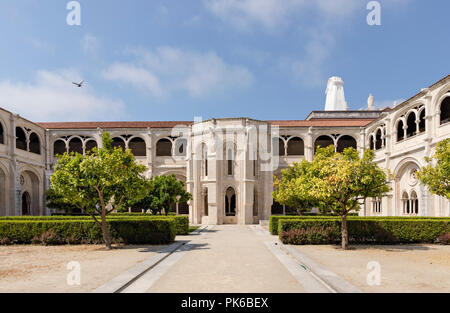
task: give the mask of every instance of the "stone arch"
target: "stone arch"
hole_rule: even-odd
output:
[[[85,154],[89,154],[94,148],[98,148],[98,145],[96,140],[92,138],[90,138],[85,141]]]
[[[425,107],[424,107],[419,110],[419,133],[425,132],[426,130],[426,120],[425,122],[426,115],[426,111]]]
[[[57,139],[53,144],[53,155],[55,156],[60,155],[64,155],[62,154],[67,153],[67,150],[66,141],[62,139]]]
[[[446,96],[440,103],[440,123],[441,125],[446,124],[450,122],[450,96]]]
[[[24,180],[22,185],[22,181],[21,183],[22,187],[22,196],[27,193],[29,198],[24,199],[27,201],[24,205],[22,202],[22,210],[27,209],[27,215],[38,216],[41,214],[40,191],[41,190],[40,185],[40,180],[38,175],[31,169],[27,169],[21,172],[21,181]]]
[[[399,209],[398,215],[418,215],[421,211],[419,204],[422,203],[421,185],[416,173],[420,168],[419,162],[412,158],[406,158],[399,163],[394,171],[395,175],[395,196],[397,200],[395,201],[396,205]],[[412,201],[411,194],[415,195],[414,204]]]
[[[299,137],[291,137],[287,142],[287,156],[304,156],[304,140]]]
[[[396,129],[397,137],[397,141],[401,141],[405,139],[405,134],[404,123],[403,119],[399,119],[397,122]]]
[[[120,148],[124,151],[126,150],[126,140],[120,136],[115,136],[117,137],[112,138],[112,147],[115,148],[119,147]]]
[[[375,150],[380,150],[382,148],[383,144],[383,139],[382,141],[383,134],[381,129],[377,129],[375,136]]]
[[[337,141],[337,152],[341,153],[347,148],[352,148],[357,149],[357,142],[355,138],[349,135],[342,135]]]
[[[417,119],[415,111],[412,111],[408,113],[406,120],[407,126],[406,135],[408,138],[414,136],[417,132],[417,126],[416,121]]]
[[[234,187],[230,186],[225,189],[224,206],[225,212],[225,216],[236,216],[237,214],[237,196]]]
[[[129,149],[130,149],[134,156],[139,157],[145,157],[147,154],[147,148],[145,140],[140,137],[134,136],[136,137],[133,137],[129,140],[128,145]]]
[[[158,141],[156,145],[156,156],[161,157],[173,156],[172,155],[172,146],[173,144],[171,140],[167,138],[163,138],[159,140]]]
[[[16,148],[22,150],[27,151],[27,140],[26,133],[22,127],[16,127],[15,131],[16,137]]]
[[[34,153],[40,155],[41,153],[41,147],[40,140],[37,134],[33,132],[30,134],[29,141],[29,152]]]
[[[335,144],[334,140],[331,136],[327,135],[322,135],[317,138],[316,139],[314,143],[314,153],[316,153],[319,146],[323,148],[325,148],[329,146],[335,146]]]
[[[83,154],[83,142],[82,138],[78,137],[79,136],[74,136],[70,138],[68,142],[68,149],[69,153],[76,153]]]
[[[374,134],[370,134],[369,137],[369,149],[371,150],[375,150],[375,143]]]

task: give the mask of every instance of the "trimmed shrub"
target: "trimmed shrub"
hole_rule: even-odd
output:
[[[338,243],[340,239],[340,234],[336,232],[336,229],[331,227],[309,227],[307,228],[297,229],[293,229],[289,231],[283,232],[280,236],[282,242],[287,242],[294,245],[318,245],[323,244]]]
[[[411,243],[436,243],[439,237],[448,232],[449,229],[450,219],[422,219],[368,218],[348,218],[348,224],[349,242],[355,244],[388,244]],[[300,230],[326,229],[329,234],[341,234],[341,223],[340,219],[298,219],[296,220],[280,220],[278,232],[283,243],[290,244],[296,244],[302,241],[297,239]],[[328,242],[324,236],[319,236],[321,239],[320,244],[332,244],[336,243],[334,237],[330,237]]]
[[[107,216],[107,221],[124,220],[140,220],[144,221],[149,220],[170,220],[174,221],[176,235],[187,235],[189,232],[189,220],[188,216],[179,216],[171,215],[167,216],[163,215],[155,215],[135,213],[124,213],[122,214],[112,214]],[[57,215],[53,216],[26,216],[4,217],[0,217],[0,222],[3,221],[66,221],[70,220],[83,221],[90,221],[94,222],[92,216],[82,216],[78,215],[74,216],[62,215]],[[99,219],[101,218],[97,217]]]
[[[28,244],[32,243],[47,244],[98,244],[103,243],[103,238],[101,228],[92,220],[0,220],[0,238],[9,244]],[[108,224],[113,242],[117,243],[134,244],[167,244],[173,242],[176,236],[174,220],[164,219],[154,219],[150,220],[136,219],[121,219],[117,220],[109,220]]]
[[[309,219],[320,220],[326,219],[337,220],[341,221],[341,216],[271,216],[269,224],[269,230],[272,235],[278,235],[279,221],[284,220],[305,220]],[[433,220],[450,222],[450,218],[446,217],[365,217],[353,216],[349,215],[347,220],[359,219],[382,220],[392,220],[390,219],[399,220],[407,220],[411,221],[414,220]]]

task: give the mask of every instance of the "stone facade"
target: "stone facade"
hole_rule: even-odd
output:
[[[361,152],[370,148],[376,151],[376,161],[380,166],[389,170],[393,176],[391,183],[392,190],[388,196],[382,199],[369,199],[359,214],[367,216],[450,216],[450,201],[433,195],[416,179],[415,172],[426,163],[424,157],[433,155],[437,142],[450,137],[450,75],[399,105],[379,111],[373,109],[373,97],[369,97],[368,109],[359,111],[313,111],[306,120],[284,121],[260,121],[247,118],[212,119],[207,121],[181,122],[145,122],[33,123],[0,108],[0,215],[48,215],[54,211],[45,207],[44,192],[49,186],[49,180],[56,160],[55,155],[65,152],[85,153],[94,147],[101,147],[101,134],[107,130],[114,139],[114,145],[131,149],[138,161],[147,167],[146,176],[175,174],[178,178],[186,183],[186,189],[193,194],[193,200],[186,204],[179,204],[176,209],[180,214],[189,214],[191,223],[216,224],[251,224],[268,219],[272,213],[282,214],[290,209],[272,202],[273,175],[280,176],[281,170],[303,159],[312,160],[316,146],[334,145],[338,152],[351,145]]]

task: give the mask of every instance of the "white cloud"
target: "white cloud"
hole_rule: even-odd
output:
[[[37,72],[32,82],[20,82],[0,81],[0,106],[15,113],[19,114],[33,121],[69,121],[92,120],[100,120],[115,119],[119,117],[123,117],[124,111],[124,104],[120,101],[96,95],[87,82],[82,88],[78,88],[72,84],[73,80],[81,81],[81,76],[75,70],[64,70],[53,72],[41,70]]]
[[[55,47],[51,44],[38,38],[29,38],[28,40],[34,48],[41,50],[47,53],[53,54],[55,51]]]
[[[100,46],[98,39],[95,36],[88,34],[84,36],[81,42],[82,50],[83,48],[84,53],[89,54],[93,56],[97,56],[97,53]]]
[[[342,26],[349,23],[351,19],[358,18],[356,13],[361,14],[360,20],[365,22],[367,13],[366,7],[367,1],[349,0],[203,0],[205,8],[225,23],[231,25],[239,31],[249,32],[256,31],[262,31],[274,34],[281,32],[289,26],[294,29],[303,42],[303,51],[301,50],[294,56],[280,56],[278,62],[279,68],[293,76],[295,80],[310,86],[321,86],[326,83],[327,77],[324,77],[324,69],[332,56],[340,34],[343,30]],[[384,0],[382,4],[382,9],[391,9],[406,4],[412,0]]]
[[[253,77],[247,68],[240,66],[232,65],[225,63],[215,52],[208,52],[204,53],[193,51],[189,51],[178,49],[171,47],[159,47],[155,51],[151,51],[143,49],[128,50],[127,52],[135,57],[132,63],[113,64],[107,69],[103,73],[104,78],[122,83],[126,82],[135,87],[146,89],[155,96],[165,96],[173,92],[181,91],[186,92],[193,97],[201,97],[226,90],[237,88],[245,88],[252,84]]]
[[[384,109],[388,107],[392,108],[396,105],[398,105],[404,102],[406,100],[402,98],[398,99],[392,100],[377,100],[375,99],[374,103],[374,107],[378,109]]]

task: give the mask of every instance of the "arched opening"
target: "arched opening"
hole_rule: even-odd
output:
[[[375,144],[375,148],[376,150],[380,150],[382,147],[383,146],[382,133],[380,129],[379,128],[376,134]]]
[[[66,145],[64,141],[62,140],[58,140],[54,142],[53,148],[54,152],[54,156],[61,155],[62,155],[67,152],[66,149]]]
[[[407,136],[408,138],[413,136],[416,134],[417,130],[416,118],[416,114],[413,112],[412,112],[408,115],[407,122]]]
[[[411,214],[416,214],[416,216],[419,212],[419,201],[417,195],[417,193],[413,190],[411,193],[410,202]]]
[[[5,144],[4,131],[2,123],[0,123],[0,144]]]
[[[441,104],[440,111],[440,117],[441,125],[446,123],[450,122],[450,97],[446,97],[442,102]]]
[[[332,138],[328,136],[324,135],[317,138],[314,145],[315,148],[314,153],[318,152],[317,151],[318,147],[325,148],[329,146],[334,146],[334,142]]]
[[[132,139],[131,139],[129,143],[129,147],[133,155],[137,157],[145,157],[146,155],[146,145],[145,141],[142,138],[136,137]]]
[[[337,148],[337,152],[342,153],[345,149],[350,148],[358,149],[357,148],[357,143],[355,139],[351,136],[345,135],[346,136],[342,136],[338,141]]]
[[[286,154],[285,143],[282,139],[278,137],[274,137],[272,140],[272,150],[273,148],[272,154],[275,156],[285,156]]]
[[[287,155],[290,156],[303,156],[304,154],[304,143],[302,139],[297,137],[294,137],[289,140],[287,144]]]
[[[158,141],[156,145],[156,156],[163,157],[171,156],[172,154],[172,141],[166,138],[163,138]]]
[[[4,171],[0,168],[0,216],[6,216],[7,214],[6,197],[7,193],[6,188],[6,175]]]
[[[425,109],[421,111],[419,121],[420,119],[419,126],[419,132],[421,133],[426,131],[426,127],[425,114]]]
[[[93,150],[93,149],[98,147],[97,144],[97,142],[95,140],[91,139],[92,140],[88,140],[85,144],[85,153],[88,154]]]
[[[24,201],[22,201],[22,212],[26,213],[25,215],[39,216],[41,214],[40,209],[41,203],[40,205],[39,183],[39,179],[34,172],[27,170],[22,173],[21,176],[23,180],[21,183],[22,186],[22,200],[26,200],[24,205]],[[24,193],[27,199],[23,198]]]
[[[39,138],[36,133],[31,133],[29,140],[30,140],[29,145],[29,150],[32,154],[33,153],[41,155],[40,142]]]
[[[77,137],[75,137],[71,139],[69,143],[69,153],[74,153],[83,154],[83,144],[81,139]]]
[[[259,216],[258,201],[258,194],[256,189],[254,190],[253,205],[253,216],[255,217]]]
[[[28,192],[24,192],[23,194],[22,192],[22,216],[27,216],[31,215],[31,198]]]
[[[370,143],[369,141],[370,150],[375,150],[375,143],[374,136],[372,135],[370,135]]]
[[[179,139],[175,141],[174,154],[178,157],[182,157],[186,156],[187,152],[187,140],[183,138],[184,139]]]
[[[208,195],[208,190],[206,187],[204,195],[204,216],[209,216],[209,212]]]
[[[400,141],[404,139],[405,138],[404,125],[403,121],[401,119],[398,123],[397,128],[397,141]]]
[[[232,176],[230,175],[234,175],[234,152],[232,148],[228,148],[226,153],[227,171],[227,175]]]
[[[228,216],[236,216],[236,196],[234,188],[230,187],[226,190],[225,199],[225,215]]]
[[[112,139],[112,147],[115,148],[120,147],[124,152],[126,149],[126,145],[123,139],[119,137],[116,137]]]
[[[403,210],[403,214],[410,214],[410,205],[409,196],[407,192],[403,192],[402,197]]]
[[[20,127],[16,127],[16,148],[22,150],[27,150],[26,136],[24,130]]]

